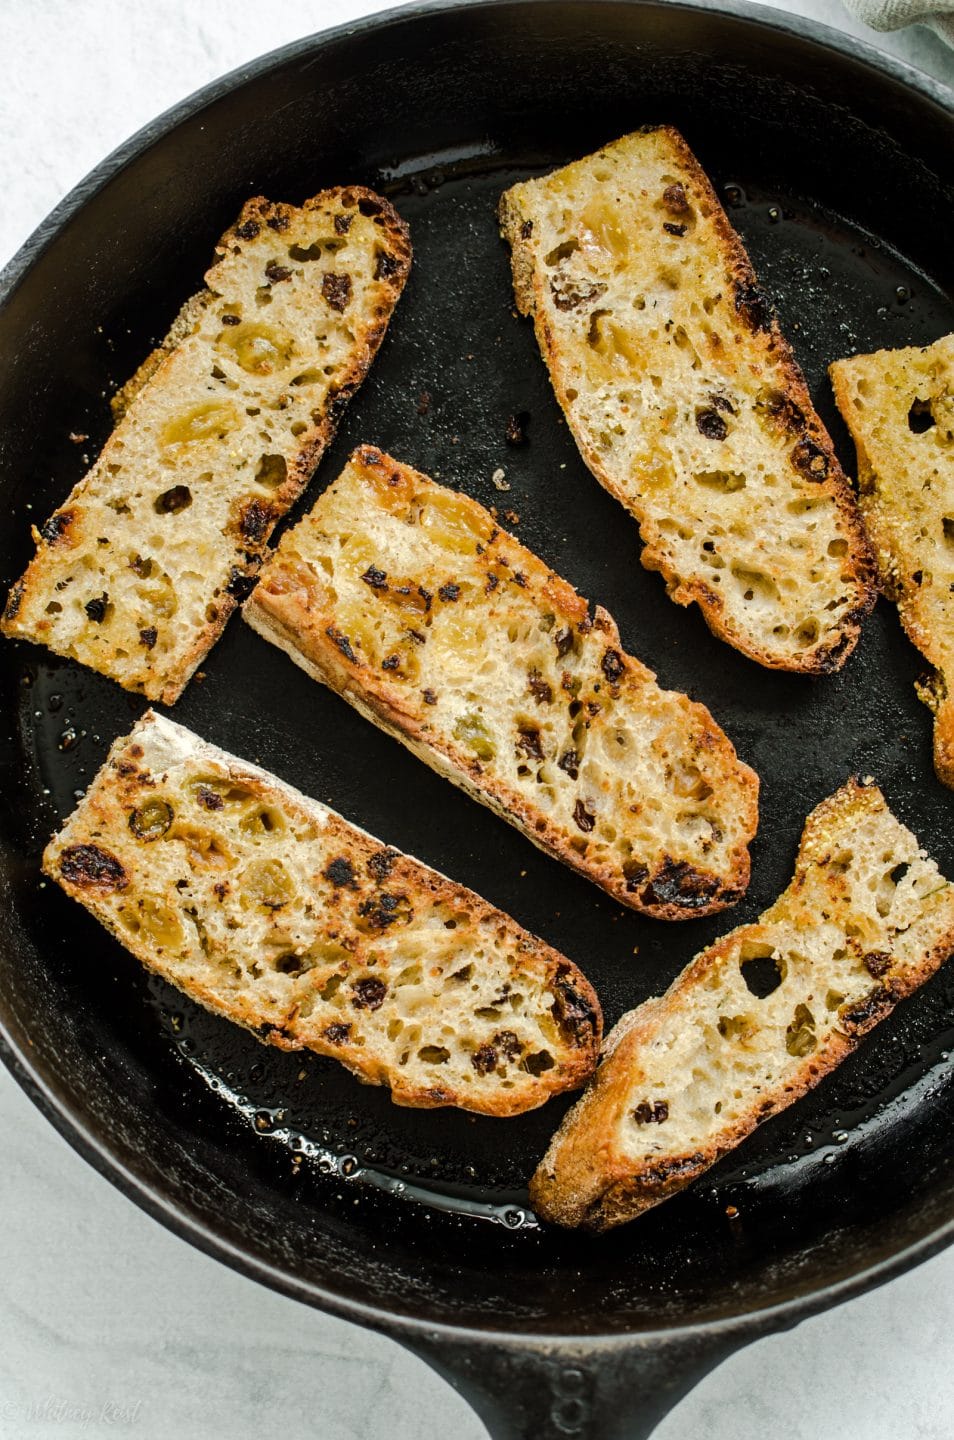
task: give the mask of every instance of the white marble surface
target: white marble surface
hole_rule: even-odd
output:
[[[46,1440],[78,1434],[97,1440],[120,1433],[146,1440],[254,1440],[280,1430],[287,1440],[401,1440],[450,1432],[458,1440],[480,1440],[485,1430],[460,1399],[421,1363],[392,1343],[274,1295],[188,1247],[134,1207],[72,1152],[2,1072],[0,1081],[0,1440]],[[357,0],[252,3],[248,0],[151,0],[0,0],[0,262],[4,261],[74,182],[141,124],[206,81],[269,48],[374,8]],[[790,1440],[826,1440],[836,1428],[844,1440],[952,1440],[954,1426],[954,1251],[887,1286],[740,1353],[704,1381],[660,1426],[657,1440],[759,1440],[778,1433]],[[917,29],[873,40],[954,85],[954,55],[928,30]],[[791,7],[858,35],[868,33],[834,0],[792,0]]]

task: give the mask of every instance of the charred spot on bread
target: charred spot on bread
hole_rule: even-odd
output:
[[[94,843],[85,843],[66,847],[60,855],[59,866],[63,878],[73,885],[88,889],[103,891],[123,890],[129,885],[129,880],[124,867],[114,855]]]

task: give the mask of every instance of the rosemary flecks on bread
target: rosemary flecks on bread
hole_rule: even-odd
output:
[[[749,881],[748,845],[756,829],[758,781],[704,707],[658,685],[648,668],[624,652],[613,619],[598,606],[591,617],[585,600],[474,502],[368,446],[358,449],[339,477],[269,557],[243,614],[252,626],[442,773],[522,830],[536,844],[593,880],[623,903],[665,920],[697,917],[737,901]]]
[[[557,1132],[531,1183],[531,1197],[539,1215],[562,1225],[604,1229],[629,1220],[681,1190],[746,1137],[763,1120],[797,1100],[851,1052],[862,1037],[939,967],[954,947],[954,888],[891,812],[878,788],[850,781],[808,816],[791,885],[757,922],[735,930],[698,955],[664,995],[625,1015],[608,1037],[598,1075]]]
[[[92,469],[34,536],[38,553],[7,599],[2,632],[41,643],[155,699],[173,703],[253,582],[269,534],[306,485],[350,395],[359,387],[374,357],[409,270],[410,247],[405,226],[388,202],[359,186],[325,191],[298,207],[253,198],[219,243],[205,290],[187,302],[164,342],[113,401],[117,424]]]
[[[883,589],[897,604],[907,635],[933,666],[933,672],[918,690],[935,715],[934,762],[939,779],[954,788],[954,334],[925,347],[883,351],[837,361],[829,367],[836,400],[857,448],[860,505],[876,554]]]
[[[397,1104],[422,1107],[453,1106],[504,1117],[539,1106],[552,1094],[581,1085],[594,1068],[601,1030],[600,1007],[590,986],[574,965],[476,895],[372,837],[276,778],[199,739],[185,728],[148,711],[128,736],[118,739],[78,808],[46,849],[43,868],[147,966],[201,1004],[286,1050],[305,1048],[336,1057],[366,1083],[388,1085]]]
[[[684,606],[696,601],[714,633],[765,666],[811,673],[838,669],[852,650],[874,597],[870,555],[852,495],[796,363],[742,246],[707,179],[682,137],[668,126],[633,133],[552,174],[517,184],[501,197],[502,232],[511,246],[515,295],[520,311],[531,316],[553,386],[585,461],[598,480],[635,515],[644,542],[643,565],[661,571],[672,599]]]

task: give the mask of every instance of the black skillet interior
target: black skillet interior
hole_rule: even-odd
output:
[[[711,637],[697,612],[677,609],[639,563],[636,529],[586,471],[557,409],[528,324],[514,317],[506,250],[496,235],[495,201],[505,185],[645,122],[678,123],[716,184],[772,297],[847,467],[853,459],[824,378],[827,361],[858,349],[925,342],[952,328],[949,164],[950,118],[855,62],[752,18],[659,5],[543,3],[433,10],[292,51],[158,137],[70,217],[0,314],[0,449],[3,496],[0,581],[12,582],[30,553],[29,532],[66,494],[109,431],[108,399],[199,283],[215,239],[249,193],[299,200],[327,183],[360,180],[387,191],[411,226],[415,268],[383,349],[305,499],[310,504],[358,441],[371,441],[490,506],[559,572],[617,616],[626,646],[653,666],[663,682],[703,699],[763,780],[751,891],[729,916],[668,926],[629,914],[449,786],[235,619],[173,713],[205,737],[266,767],[478,891],[574,958],[597,985],[609,1021],[668,982],[696,950],[733,924],[753,918],[787,881],[805,813],[851,773],[872,774],[947,873],[954,873],[953,799],[932,776],[930,717],[912,690],[921,666],[890,605],[880,604],[844,673],[816,681],[765,672]],[[23,644],[0,651],[4,782],[0,994],[8,1032],[52,1097],[122,1163],[131,1189],[154,1189],[180,1224],[195,1222],[304,1299],[321,1292],[433,1319],[582,1334],[739,1313],[847,1276],[927,1234],[952,1213],[954,971],[936,978],[815,1093],[769,1124],[694,1189],[607,1240],[541,1229],[527,1211],[525,1183],[566,1104],[508,1121],[400,1109],[326,1059],[285,1055],[201,1011],[143,970],[37,871],[42,843],[144,704],[107,681]],[[509,417],[521,417],[528,443],[507,445]]]

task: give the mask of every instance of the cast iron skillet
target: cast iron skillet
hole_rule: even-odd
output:
[[[727,199],[846,461],[852,460],[823,376],[827,360],[857,348],[928,341],[954,327],[950,289],[954,96],[918,73],[821,27],[731,0],[714,9],[656,3],[507,1],[405,9],[296,44],[210,87],[146,129],[70,195],[4,273],[0,317],[0,580],[11,582],[29,556],[28,530],[63,498],[109,430],[107,399],[198,284],[214,240],[250,193],[298,200],[330,182],[363,181],[389,191],[412,227],[416,266],[383,350],[306,499],[310,502],[358,440],[371,441],[503,511],[527,543],[619,619],[625,642],[669,683],[703,698],[764,781],[751,891],[731,916],[667,927],[626,913],[422,766],[235,620],[174,713],[204,736],[258,762],[485,895],[576,959],[599,987],[608,1021],[667,982],[698,948],[732,924],[753,918],[787,881],[804,814],[851,773],[872,774],[949,874],[954,872],[952,799],[931,774],[929,717],[911,689],[920,667],[891,607],[880,605],[844,674],[815,681],[764,672],[712,638],[696,613],[677,610],[638,563],[635,529],[586,472],[560,419],[528,325],[513,316],[506,252],[496,236],[493,205],[504,184],[648,121],[677,122]],[[770,1123],[699,1185],[633,1225],[600,1240],[539,1227],[527,1208],[524,1185],[566,1102],[510,1122],[394,1108],[385,1091],[362,1088],[330,1060],[283,1055],[196,1008],[145,972],[37,871],[43,841],[143,704],[108,682],[23,644],[0,649],[0,902],[0,1008],[4,1060],[63,1135],[131,1197],[197,1246],[294,1297],[387,1332],[429,1360],[471,1399],[495,1436],[643,1436],[690,1385],[736,1346],[892,1276],[947,1243],[954,1225],[952,974],[941,974],[811,1096]],[[522,416],[529,444],[507,448],[509,416]],[[512,488],[498,493],[489,477],[501,466]]]

